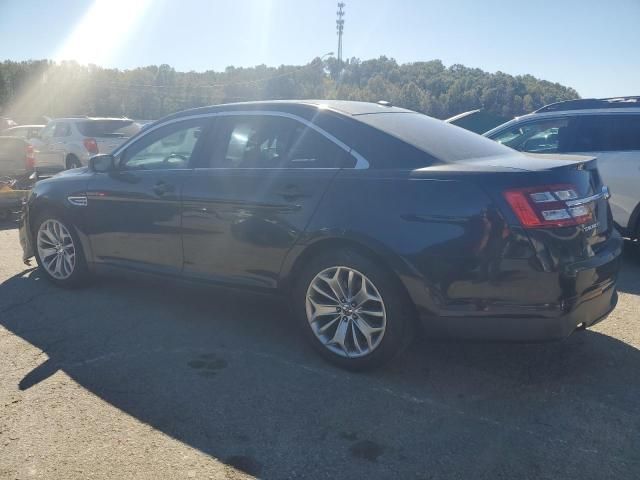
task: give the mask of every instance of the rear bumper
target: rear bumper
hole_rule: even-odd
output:
[[[605,319],[616,306],[618,298],[616,287],[617,275],[619,270],[623,245],[622,238],[617,234],[610,239],[606,250],[587,260],[567,266],[548,280],[563,285],[563,295],[546,303],[526,304],[478,302],[478,308],[462,310],[447,309],[438,316],[423,314],[420,318],[428,336],[493,341],[541,341],[559,339],[567,336],[580,327],[589,327]],[[532,280],[530,294],[523,297],[533,297],[534,290],[543,290]]]
[[[423,323],[430,336],[475,340],[496,341],[533,342],[560,339],[568,336],[579,327],[589,327],[605,319],[617,304],[618,296],[615,284],[611,284],[596,296],[581,302],[568,312],[557,312],[557,315],[543,316],[524,312],[520,315],[506,316],[443,317],[436,320],[432,318],[423,318]]]

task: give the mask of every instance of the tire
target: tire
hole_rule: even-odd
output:
[[[415,315],[413,304],[395,276],[372,260],[350,249],[341,249],[336,251],[325,252],[311,259],[296,276],[293,288],[291,289],[293,314],[304,335],[314,348],[327,360],[343,368],[356,371],[371,369],[388,362],[409,344],[413,336]],[[341,306],[335,299],[336,278],[338,280],[346,297]],[[347,284],[352,274],[352,287],[350,292]],[[365,295],[361,293],[362,283],[366,284]],[[369,342],[364,330],[369,330]],[[334,314],[329,307],[335,306],[336,310]],[[334,288],[326,281],[330,278]]]
[[[65,163],[66,169],[70,169],[77,168],[81,167],[82,165],[79,159],[74,155],[67,155]]]
[[[86,286],[89,275],[86,260],[79,238],[73,225],[56,215],[44,213],[36,220],[33,238],[34,253],[38,265],[46,278],[57,286],[68,288],[74,288]],[[47,250],[62,251],[60,254],[52,252],[46,257]],[[56,257],[60,257],[59,261]]]

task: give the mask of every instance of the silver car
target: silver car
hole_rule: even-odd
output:
[[[140,130],[140,126],[132,120],[124,118],[72,117],[51,120],[45,128],[40,132],[40,142],[36,145],[36,163],[39,170],[55,170],[75,168],[87,165],[90,157],[99,153],[109,153]]]
[[[40,136],[40,132],[45,128],[45,125],[21,125],[9,128],[1,132],[0,135],[5,136],[10,136],[22,138],[30,142],[34,142],[38,140]]]
[[[549,105],[529,114],[514,119],[487,132],[485,136],[520,151],[534,153],[561,153],[586,155],[596,157],[598,168],[603,180],[611,189],[610,203],[614,221],[625,235],[635,239],[640,238],[640,194],[638,187],[640,180],[640,97],[620,97],[616,98],[572,100]]]

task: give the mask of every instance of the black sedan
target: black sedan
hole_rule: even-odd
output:
[[[616,283],[622,240],[613,227],[606,188],[601,182],[594,159],[524,155],[485,138],[421,114],[389,105],[339,101],[282,101],[211,106],[174,114],[159,120],[110,154],[93,157],[88,168],[71,170],[37,184],[26,203],[21,231],[25,262],[33,255],[47,278],[61,286],[85,285],[88,275],[105,270],[123,269],[231,286],[281,292],[289,297],[293,314],[308,339],[326,358],[344,367],[356,369],[379,365],[400,351],[421,324],[429,335],[525,341],[559,338],[604,319],[617,302]]]

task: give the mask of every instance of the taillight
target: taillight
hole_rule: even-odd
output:
[[[27,145],[26,151],[25,162],[25,166],[26,170],[30,171],[35,169],[35,154],[34,149],[32,145]]]
[[[83,141],[85,147],[90,154],[95,154],[99,153],[98,146],[96,140],[93,138],[85,138]]]
[[[578,193],[573,185],[552,185],[508,190],[504,194],[505,198],[520,221],[525,228],[545,228],[578,225],[590,222],[593,218],[593,204],[572,205],[574,200],[578,199]]]

